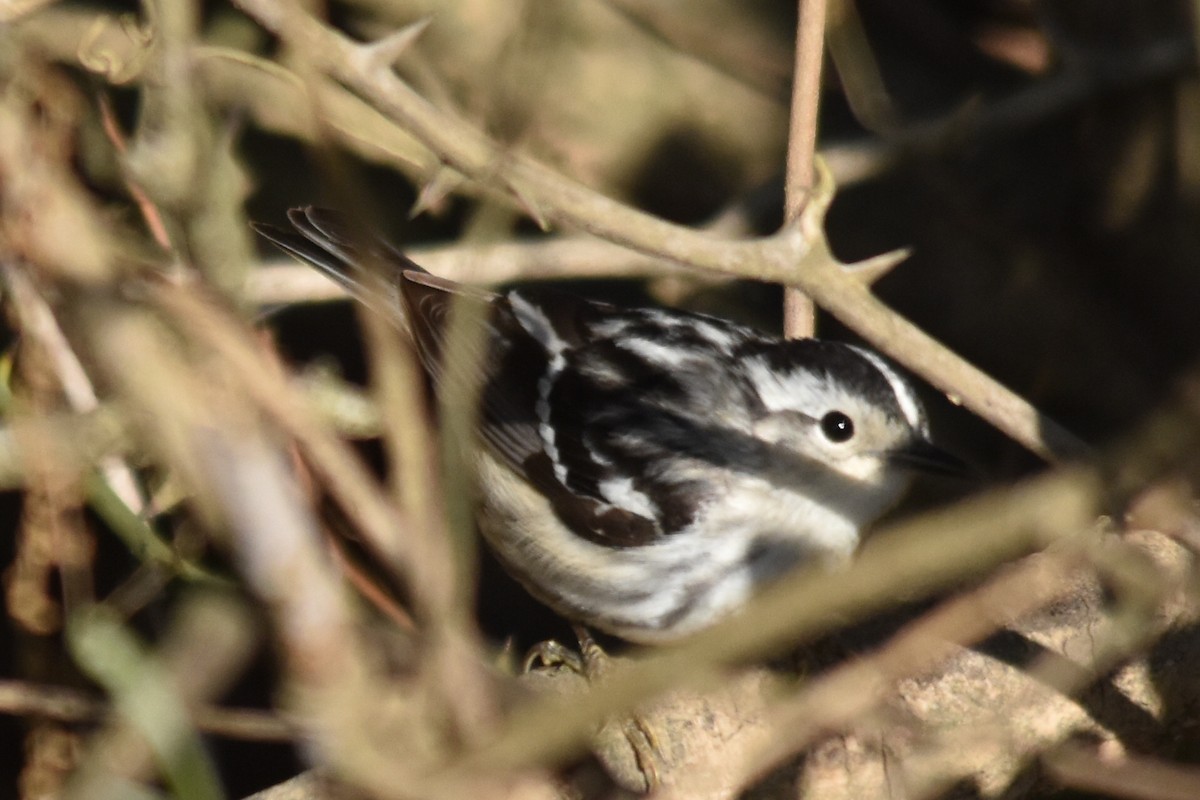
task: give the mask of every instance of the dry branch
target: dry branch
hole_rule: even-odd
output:
[[[1200,663],[1191,554],[1180,543],[1196,541],[1187,476],[1195,476],[1200,424],[1194,390],[1104,459],[1049,474],[884,530],[848,570],[787,579],[731,620],[678,645],[642,655],[581,695],[530,694],[489,669],[465,603],[469,590],[440,516],[439,483],[422,472],[432,460],[425,436],[370,411],[371,431],[386,430],[393,484],[387,492],[328,428],[229,307],[193,283],[130,277],[124,244],[70,169],[69,136],[39,136],[36,117],[7,94],[0,110],[0,187],[5,211],[0,248],[22,329],[48,343],[69,386],[103,385],[122,401],[83,416],[45,416],[13,423],[0,441],[0,478],[22,480],[32,432],[75,467],[116,451],[173,474],[191,493],[187,514],[227,547],[248,590],[266,606],[287,670],[281,703],[313,760],[368,797],[554,798],[553,771],[592,748],[636,772],[647,764],[602,743],[632,710],[661,729],[642,736],[660,749],[658,797],[731,797],[768,774],[823,798],[882,796],[899,786],[911,797],[931,796],[966,781],[984,794],[1011,791],[1015,777],[1039,760],[1064,785],[1148,798],[1155,782],[1184,797],[1197,780],[1187,769],[1113,751],[1127,745],[1149,750],[1171,723],[1156,690],[1187,711],[1200,706],[1194,688],[1154,668],[1164,658],[1193,675]],[[462,117],[424,100],[391,69],[421,31],[410,27],[370,45],[354,42],[285,0],[238,0],[241,7],[288,44],[295,68],[203,42],[194,4],[151,3],[145,25],[26,5],[20,35],[115,82],[137,81],[147,108],[126,154],[110,114],[109,138],[147,223],[180,267],[202,266],[211,283],[264,302],[320,293],[283,267],[242,282],[243,236],[241,175],[204,106],[212,98],[244,104],[258,124],[320,143],[334,141],[428,183],[418,206],[457,191],[502,200],[568,232],[556,241],[413,253],[442,275],[491,281],[570,274],[657,274],[679,267],[777,281],[802,289],[869,340],[1032,450],[1052,460],[1088,452],[1076,438],[880,303],[862,278],[886,268],[892,255],[849,266],[832,258],[822,228],[833,184],[803,175],[812,162],[822,13],[801,13],[789,198],[796,224],[766,240],[740,241],[724,229],[692,230],[640,213],[492,140]],[[351,599],[343,575],[325,551],[314,502],[322,490],[337,500],[416,609],[414,630],[384,629]],[[739,669],[892,607],[960,591],[850,660],[793,687]],[[191,628],[193,651],[168,641],[139,660],[169,665],[167,706],[197,702],[236,673],[235,646],[203,651],[204,633]],[[367,317],[375,406],[419,411],[414,368],[378,319]],[[149,773],[145,742],[111,775],[102,760],[131,737],[127,722],[107,721],[76,785],[119,792]],[[0,682],[4,711],[91,721],[107,707],[84,696]],[[237,721],[201,707],[169,730],[131,712],[148,736],[192,743],[190,726],[232,732]],[[1176,536],[1112,534],[1095,517],[1132,503],[1141,518]],[[988,638],[1008,635],[1030,644],[1035,654],[1020,670],[991,657]],[[139,688],[93,659],[94,671],[127,711]],[[1025,124],[1020,107],[1002,106],[979,124]],[[1080,730],[1106,742],[1098,754],[1062,744]],[[322,796],[326,787],[309,781],[268,793]],[[316,478],[311,491],[286,449],[292,443]],[[28,270],[51,287],[55,309],[30,287]],[[148,563],[177,558],[154,537]],[[181,764],[166,757],[160,773],[177,781]],[[285,289],[266,287],[282,273],[293,276]],[[278,721],[257,719],[266,732],[281,733]],[[803,768],[788,775],[789,762],[802,751]]]
[[[541,217],[565,227],[582,230],[642,252],[699,268],[796,286],[879,348],[1034,452],[1050,460],[1077,457],[1087,451],[1080,441],[1052,420],[883,305],[829,253],[820,226],[833,189],[827,177],[808,205],[801,225],[771,238],[744,242],[730,242],[668,223],[602,196],[522,155],[504,152],[468,124],[433,107],[398,78],[373,44],[358,44],[314,19],[298,6],[279,0],[242,0],[238,5],[300,52],[308,55],[313,67],[346,83],[459,172],[510,194]]]

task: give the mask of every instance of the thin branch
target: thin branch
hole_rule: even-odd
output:
[[[86,413],[94,411],[99,407],[99,401],[91,380],[60,326],[52,310],[27,274],[11,263],[3,263],[0,267],[5,282],[14,299],[13,310],[24,333],[38,340],[48,353],[54,368],[56,377],[71,408],[77,412]],[[96,460],[99,470],[110,490],[136,515],[145,511],[145,501],[141,486],[129,465],[119,457],[111,455]]]
[[[737,778],[727,778],[731,785],[746,787],[786,759],[833,732],[846,730],[891,698],[896,683],[903,679],[930,673],[965,646],[979,642],[1007,624],[1050,603],[1074,588],[1070,581],[1081,565],[1081,560],[1071,547],[1032,556],[972,591],[949,600],[904,628],[876,652],[853,660],[813,680],[794,696],[773,702],[759,737],[747,737],[740,752],[724,753],[735,766]],[[700,788],[704,775],[685,776],[658,800],[690,797]]]
[[[1084,455],[1089,449],[1078,439],[994,379],[990,378],[884,305],[830,255],[820,225],[833,187],[825,175],[805,210],[800,225],[769,238],[751,241],[728,241],[664,221],[603,196],[528,157],[500,149],[472,125],[429,104],[389,70],[374,67],[369,50],[324,25],[293,4],[279,0],[237,0],[240,7],[313,61],[313,65],[347,84],[436,153],[447,164],[469,176],[523,198],[533,199],[549,221],[586,231],[634,249],[702,269],[797,286],[883,352],[891,356],[1037,454],[1052,461]]]
[[[725,19],[715,16],[725,8],[720,4],[705,8],[705,14],[697,14],[686,5],[665,4],[654,0],[601,0],[608,6],[625,17],[633,24],[677,50],[701,61],[716,70],[773,99],[783,100],[786,96],[790,65],[786,52],[762,32],[753,29],[741,9],[735,4],[727,7],[735,12]]]
[[[155,242],[167,253],[173,253],[174,249],[161,214],[157,207],[139,183],[130,175],[125,175],[125,184]],[[127,156],[128,148],[126,139],[106,94],[97,93],[97,101],[103,130],[118,155],[123,158]]]
[[[156,287],[155,300],[195,337],[220,354],[242,382],[244,391],[303,447],[314,468],[323,476],[330,491],[373,549],[400,571],[422,605],[430,594],[438,594],[446,590],[428,570],[440,562],[424,559],[430,550],[422,548],[423,532],[408,524],[387,500],[372,477],[346,446],[316,421],[314,416],[296,397],[281,375],[267,367],[232,319],[186,290],[164,284]]]
[[[684,273],[682,268],[652,256],[644,256],[595,238],[574,237],[554,240],[519,241],[482,245],[455,245],[406,249],[406,254],[419,264],[439,276],[470,284],[499,284],[516,280],[569,279],[596,277],[654,278]],[[347,297],[346,290],[319,272],[288,259],[265,262],[262,268],[251,271],[245,291],[251,300],[264,305],[287,303],[328,301]]]
[[[656,278],[686,275],[693,284],[704,282],[715,284],[730,281],[733,277],[711,274],[697,274],[661,257],[641,254],[604,240],[588,236],[568,235],[480,244],[462,242],[443,245],[404,247],[406,254],[423,267],[440,276],[464,283],[491,285],[520,280],[555,280],[622,277],[631,278]],[[346,290],[311,267],[298,265],[289,258],[264,262],[261,267],[250,272],[244,292],[252,300],[261,305],[330,301],[348,297]],[[731,238],[749,236],[753,228],[744,203],[736,202],[711,218],[702,228],[716,235]]]
[[[1106,796],[1131,800],[1193,800],[1200,796],[1200,770],[1191,765],[1173,764],[1152,758],[1127,755],[1107,758],[1090,748],[1077,744],[1064,744],[1042,757],[1042,764],[1049,776],[1065,787],[1085,792],[1099,792]]]
[[[88,723],[101,721],[108,712],[108,705],[97,698],[76,690],[63,687],[36,684],[15,680],[0,680],[0,714],[27,717],[38,717],[73,723]],[[291,741],[295,735],[294,728],[274,713],[253,709],[237,709],[203,705],[191,710],[192,718],[199,731],[234,739],[261,741]]]
[[[785,189],[785,225],[798,225],[814,187],[814,159],[817,140],[826,11],[826,0],[798,0],[798,15]],[[805,338],[815,335],[815,308],[810,298],[797,288],[785,288],[784,305],[784,335],[789,338]]]

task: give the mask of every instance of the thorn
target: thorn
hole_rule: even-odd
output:
[[[853,264],[849,264],[844,267],[847,274],[868,286],[872,285],[898,265],[909,258],[912,253],[911,248],[902,248],[890,251]]]
[[[539,205],[535,200],[518,187],[510,184],[509,188],[513,193],[519,205],[538,226],[543,232],[550,232],[550,225]]]
[[[818,154],[814,154],[814,168],[816,180],[812,190],[811,196],[807,204],[806,211],[810,209],[822,219],[823,219],[836,193],[836,183],[832,171],[826,161]]]
[[[813,241],[824,235],[824,220],[836,192],[836,183],[827,162],[817,153],[814,159],[815,182],[810,191],[808,199],[799,217],[793,223],[806,239]]]
[[[435,172],[433,176],[422,188],[409,213],[409,219],[414,218],[427,211],[439,212],[446,197],[461,185],[464,181],[463,175],[446,166],[442,166]]]
[[[384,37],[373,43],[363,47],[364,63],[371,69],[390,69],[431,23],[433,17],[427,16],[412,23]]]

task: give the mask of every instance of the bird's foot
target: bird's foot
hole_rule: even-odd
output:
[[[579,649],[575,650],[556,640],[547,640],[534,645],[528,652],[523,663],[523,671],[527,673],[537,668],[547,668],[564,667],[592,682],[599,681],[610,668],[612,660],[586,628],[580,625],[572,625]]]
[[[582,625],[572,625],[580,649],[575,650],[555,640],[541,642],[529,650],[524,662],[524,671],[528,673],[536,669],[565,668],[585,679],[590,684],[599,684],[617,663]],[[660,750],[653,729],[641,715],[636,712],[614,721],[631,750],[636,767],[644,783],[643,789],[649,791],[660,785]]]

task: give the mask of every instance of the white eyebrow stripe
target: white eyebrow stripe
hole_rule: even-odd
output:
[[[806,371],[783,373],[776,372],[762,358],[752,357],[741,362],[753,390],[758,396],[763,405],[769,412],[796,411],[803,409],[815,409],[821,406],[823,398],[827,397],[831,390],[831,384],[822,374]]]
[[[923,433],[927,432],[927,424],[919,401],[911,384],[902,377],[894,368],[878,355],[866,349],[850,345],[857,352],[867,359],[885,377],[892,389],[902,413],[912,428]]]

